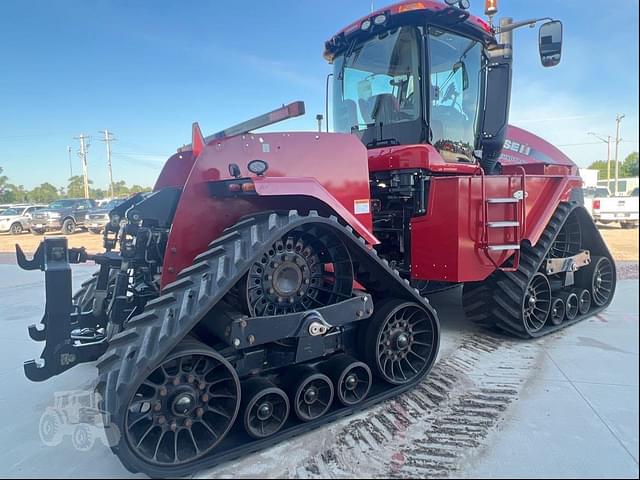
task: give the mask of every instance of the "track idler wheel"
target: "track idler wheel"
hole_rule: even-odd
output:
[[[353,278],[353,269],[349,253],[343,242],[332,232],[320,228],[315,230],[298,229],[290,232],[281,239],[272,244],[252,266],[247,275],[245,292],[248,311],[251,316],[276,315],[299,312],[332,304],[350,298],[352,294]]]
[[[590,292],[586,289],[582,289],[575,292],[578,297],[578,308],[580,315],[585,315],[590,311],[591,305],[592,300]]]
[[[259,378],[255,378],[245,381],[242,386],[243,410],[243,421],[246,432],[252,437],[257,439],[267,437],[276,433],[284,426],[289,414],[289,401],[285,392],[266,379]]]
[[[328,360],[323,366],[323,371],[333,379],[337,398],[343,405],[348,406],[356,405],[366,398],[372,384],[372,376],[371,371],[368,365],[353,358],[345,354],[343,355],[338,355]]]
[[[551,297],[552,297],[550,284],[548,278],[543,273],[537,272],[531,279],[524,295],[522,306],[522,313],[525,327],[529,333],[535,333],[542,329],[546,322],[551,308]]]
[[[181,466],[194,462],[205,456],[219,444],[233,425],[240,406],[240,383],[237,375],[231,364],[215,351],[196,341],[186,341],[181,344],[156,368],[134,388],[129,401],[124,422],[124,438],[129,452],[120,453],[132,456],[157,469]]]
[[[368,364],[377,375],[387,382],[397,385],[405,384],[422,375],[432,366],[436,352],[436,328],[435,321],[429,313],[417,303],[391,299],[383,303],[376,311],[366,326],[362,348]]]
[[[608,303],[615,288],[615,275],[613,266],[609,258],[593,256],[591,260],[591,263],[576,272],[576,282],[577,286],[587,289],[591,294],[593,304],[600,307]]]
[[[297,417],[301,420],[305,422],[311,421],[320,417],[326,413],[330,408],[334,397],[334,388],[331,379],[326,375],[317,371],[316,369],[306,366],[302,366],[295,369],[288,375],[289,379],[293,379],[292,383],[286,382],[292,385],[291,393],[293,409]]]
[[[568,321],[574,320],[577,316],[579,311],[579,301],[578,297],[575,293],[571,292],[562,292],[557,296],[564,301],[565,305],[565,316]]]
[[[561,298],[557,297],[552,300],[551,306],[551,310],[549,315],[549,319],[554,326],[560,325],[564,319],[565,315],[565,301]]]

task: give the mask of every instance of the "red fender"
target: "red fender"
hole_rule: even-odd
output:
[[[298,177],[259,177],[254,179],[256,193],[261,196],[301,196],[312,197],[319,200],[331,209],[343,220],[355,230],[369,245],[378,245],[380,241],[348,210],[327,191],[316,179],[312,178]]]

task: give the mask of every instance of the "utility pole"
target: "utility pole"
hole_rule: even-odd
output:
[[[72,150],[71,146],[67,146],[68,155],[70,171],[70,178],[73,177],[72,158]]]
[[[611,135],[608,135],[607,138],[607,187],[610,187],[611,175],[611,164],[610,166],[611,158]]]
[[[112,168],[112,161],[111,154],[112,156],[111,147],[111,141],[117,140],[113,137],[113,133],[111,133],[106,129],[98,133],[104,133],[104,137],[101,141],[106,142],[107,152],[107,157],[109,180],[109,186],[110,198],[114,198],[115,194],[114,193],[114,186]]]
[[[606,140],[601,136],[593,132],[588,132],[588,134],[593,136],[599,140],[607,144],[607,188],[611,187],[610,183],[611,179],[611,170],[610,166],[611,158],[611,135],[607,135]]]
[[[87,151],[91,143],[85,143],[85,140],[90,141],[90,137],[84,134],[80,134],[80,136],[74,138],[80,140],[80,146],[79,157],[81,158],[83,170],[84,190],[84,195],[87,200],[89,197],[88,168],[87,161]]]
[[[619,172],[619,145],[622,140],[620,137],[620,124],[622,120],[626,116],[623,114],[618,114],[616,118],[616,133],[615,156],[615,196],[619,195],[618,194]]]

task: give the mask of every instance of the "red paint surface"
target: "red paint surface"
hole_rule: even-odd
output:
[[[481,182],[476,165],[447,163],[431,145],[404,146],[375,149],[368,152],[355,136],[340,134],[300,132],[245,135],[212,142],[204,147],[197,159],[188,151],[172,156],[165,166],[156,184],[155,190],[168,186],[184,186],[169,238],[162,282],[163,286],[175,279],[179,271],[192,263],[193,258],[206,249],[208,244],[242,216],[255,212],[276,209],[320,209],[325,214],[335,213],[373,245],[378,243],[372,232],[371,214],[354,214],[354,201],[369,199],[369,171],[412,169],[423,169],[434,174],[430,184],[427,214],[411,220],[413,278],[461,282],[482,280],[492,273],[494,267],[480,246],[484,221]],[[485,177],[486,198],[511,196],[521,188],[520,165],[527,170],[526,230],[523,237],[535,245],[560,201],[568,201],[571,190],[582,186],[575,164],[559,150],[538,137],[515,127],[509,127],[508,139],[518,144],[518,151],[504,150],[502,160],[504,175]],[[229,163],[237,163],[243,177],[253,177],[257,196],[218,199],[211,197],[207,182],[228,179]],[[489,220],[515,220],[514,205],[495,205],[490,207]],[[490,229],[491,244],[515,243],[514,229]],[[270,164],[266,177],[255,177],[246,168],[248,161],[261,158]],[[508,253],[493,256],[497,263],[504,262]]]
[[[154,187],[154,192],[168,187],[181,187],[185,184],[194,164],[195,159],[191,151],[184,151],[186,152],[176,153],[170,157],[165,164],[158,178]]]
[[[371,172],[381,171],[407,169],[420,169],[427,170],[434,173],[467,175],[476,173],[478,169],[477,165],[473,164],[457,163],[446,163],[439,152],[432,145],[412,145],[410,146],[396,146],[369,150],[369,168]]]
[[[175,280],[178,272],[190,264],[197,255],[205,250],[211,241],[221,235],[224,228],[231,226],[242,216],[253,212],[270,209],[267,201],[252,201],[246,197],[216,199],[209,194],[207,182],[229,179],[228,166],[232,162],[239,166],[243,177],[256,177],[247,170],[247,165],[251,160],[260,159],[268,161],[269,167],[266,177],[291,177],[287,181],[278,183],[284,188],[282,194],[291,193],[293,187],[299,194],[321,192],[318,188],[305,191],[301,190],[305,178],[313,178],[339,205],[333,205],[353,214],[362,228],[371,230],[371,214],[354,214],[354,204],[356,200],[369,199],[369,187],[366,149],[355,136],[323,133],[297,132],[284,133],[249,134],[212,142],[205,146],[195,162],[186,182],[178,205],[169,237],[162,278],[163,286]],[[179,178],[186,164],[179,163],[174,156],[163,171],[159,184],[179,184],[180,178],[170,180],[174,171]],[[256,180],[256,187],[273,201],[279,192],[274,189],[277,182],[272,183],[266,178]],[[291,198],[286,208],[297,208]],[[300,177],[301,184],[296,187],[294,177]]]
[[[509,221],[517,219],[516,204],[490,205],[489,218],[485,221],[482,194],[482,181],[476,164],[447,163],[432,145],[409,145],[369,150],[369,167],[372,172],[408,169],[421,169],[432,173],[427,204],[427,214],[411,219],[411,241],[412,277],[418,279],[460,282],[482,280],[492,273],[495,267],[482,248],[483,225],[488,221]],[[522,237],[535,245],[560,202],[569,200],[571,190],[582,185],[575,164],[557,148],[530,132],[511,126],[508,131],[506,145],[500,160],[503,166],[503,175],[485,177],[486,198],[513,197],[514,193],[522,189],[521,170],[526,170],[526,226]],[[520,241],[514,228],[488,229],[489,244],[514,244]],[[491,254],[496,264],[502,264],[513,252]]]
[[[363,214],[355,215],[352,208],[351,210],[347,208],[341,203],[314,178],[292,177],[266,177],[262,178],[256,178],[254,181],[257,194],[264,197],[273,196],[295,196],[312,197],[321,201],[328,206],[341,218],[365,239],[369,244],[374,245],[379,243],[378,239],[370,232],[372,228],[372,220],[370,214]]]
[[[411,222],[412,264],[412,278],[457,282],[462,282],[483,280],[496,269],[486,256],[481,243],[484,220],[481,181],[479,176],[433,177],[430,185],[427,215],[413,218]],[[523,237],[535,245],[560,201],[568,200],[571,189],[581,185],[580,177],[540,176],[530,175],[526,181],[526,227]],[[512,197],[515,191],[521,190],[521,176],[500,175],[485,177],[486,198],[499,198]],[[516,220],[515,204],[497,204],[489,207],[489,221]],[[518,244],[513,227],[501,229],[489,229],[489,243],[494,244]],[[503,263],[508,257],[507,253],[491,254],[497,264]]]

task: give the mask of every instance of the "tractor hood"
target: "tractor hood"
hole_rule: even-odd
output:
[[[530,132],[515,126],[509,125],[504,146],[499,160],[501,164],[506,165],[540,164],[549,165],[557,165],[571,167],[576,167],[576,165],[571,159],[555,146],[538,136]]]

